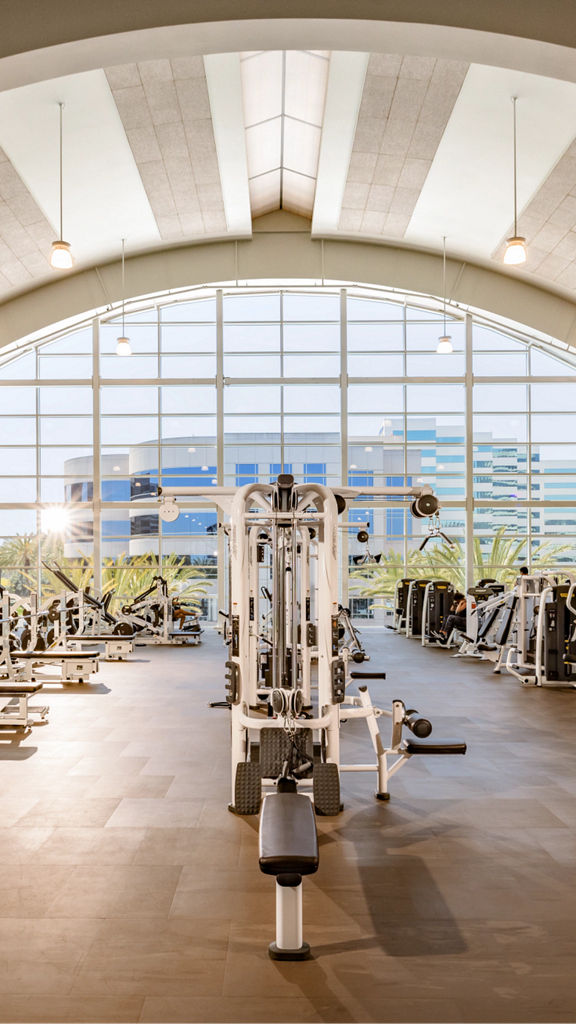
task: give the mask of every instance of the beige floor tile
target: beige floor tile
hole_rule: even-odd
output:
[[[139,1020],[143,1002],[140,997],[120,998],[97,995],[89,997],[45,996],[10,996],[3,999],[0,1008],[0,1021],[18,1023],[80,1023],[133,1023]]]
[[[99,918],[148,917],[168,914],[174,895],[181,869],[176,866],[117,866],[103,867],[100,865],[73,869],[68,875],[68,880],[50,906],[50,917],[94,917]]]
[[[191,828],[198,824],[203,805],[203,801],[166,801],[161,799],[143,798],[124,798],[117,805],[116,809],[107,822],[108,827],[165,828]]]
[[[91,864],[98,866],[132,863],[145,835],[144,829],[99,829],[88,827],[77,828],[56,828],[37,851],[36,856],[39,863],[66,865],[80,865]]]

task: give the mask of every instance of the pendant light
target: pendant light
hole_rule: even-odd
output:
[[[72,268],[73,264],[73,260],[70,243],[63,240],[63,106],[63,102],[59,102],[59,203],[60,215],[59,219],[60,227],[60,234],[59,239],[53,242],[51,248],[50,263],[53,268],[60,270],[68,270]]]
[[[514,231],[512,236],[507,239],[503,262],[508,265],[518,265],[526,262],[526,239],[518,234],[517,219],[517,145],[516,112],[517,97],[512,97],[513,107],[513,186],[514,208]]]
[[[443,236],[442,292],[443,298],[443,335],[439,336],[436,352],[439,354],[451,354],[453,351],[453,346],[451,336],[447,334],[446,319],[446,236]]]
[[[125,239],[122,237],[122,256],[121,260],[122,272],[122,334],[117,339],[116,355],[120,356],[132,356],[132,351],[130,341],[125,332]]]

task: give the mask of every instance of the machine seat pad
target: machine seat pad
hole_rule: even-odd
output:
[[[10,653],[18,660],[31,660],[37,662],[49,662],[53,661],[58,662],[82,659],[98,659],[101,654],[97,651],[83,651],[81,652],[62,649],[51,649],[42,651],[14,651]]]
[[[198,626],[194,626],[189,629],[184,630],[170,631],[168,635],[172,638],[186,637],[190,636],[194,636],[202,632],[201,628]]]
[[[2,681],[0,684],[0,698],[9,697],[16,697],[34,694],[41,690],[43,685],[42,683],[22,682],[12,682]]]
[[[303,875],[315,873],[318,869],[319,859],[316,823],[312,803],[306,795],[295,793],[278,793],[267,795],[264,799],[261,810],[259,834],[259,861],[261,872],[272,875],[292,874]]]
[[[406,742],[405,748],[407,752],[412,755],[424,754],[433,755],[462,755],[466,754],[467,746],[465,742],[449,739],[411,739]]]

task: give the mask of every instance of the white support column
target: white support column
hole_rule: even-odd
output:
[[[341,354],[340,385],[341,402],[340,406],[341,426],[341,482],[343,486],[348,486],[348,470],[349,464],[348,441],[348,371],[347,348],[347,293],[345,288],[340,290],[340,350]],[[349,536],[348,529],[344,529],[341,533],[340,560],[341,585],[340,590],[342,604],[347,607],[349,603]]]
[[[101,592],[102,582],[102,558],[101,535],[102,531],[101,500],[101,467],[100,396],[100,368],[99,321],[96,316],[92,322],[93,360],[92,385],[93,402],[92,406],[93,424],[93,454],[92,458],[93,474],[93,571],[94,589],[97,593]]]
[[[473,586],[475,576],[473,538],[474,534],[474,496],[473,487],[474,483],[473,462],[474,455],[473,428],[473,323],[471,314],[467,314],[465,325],[465,350],[466,354],[465,375],[465,400],[466,404],[465,421],[465,555],[465,575],[466,589]]]
[[[223,291],[219,288],[216,293],[216,376],[217,464],[217,480],[220,487],[224,482],[224,395],[223,354]],[[219,524],[217,543],[217,597],[218,609],[224,609],[226,604],[226,539],[223,529]],[[223,513],[217,508],[218,523]]]

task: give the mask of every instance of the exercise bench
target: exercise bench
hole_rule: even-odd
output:
[[[42,683],[0,681],[0,726],[12,726],[25,728],[33,725],[35,721],[31,713],[45,721],[49,710],[48,706],[29,706],[28,701],[31,696],[42,690]]]
[[[270,957],[275,960],[303,960],[310,956],[310,945],[303,941],[302,910],[302,876],[315,873],[319,865],[318,842],[314,811],[310,798],[297,792],[297,786],[294,780],[283,778],[278,781],[277,793],[266,795],[261,808],[259,835],[259,866],[263,873],[276,876],[276,940],[268,946]]]
[[[21,679],[27,681],[34,681],[45,665],[61,665],[62,669],[61,682],[85,682],[90,675],[98,671],[99,651],[79,652],[53,648],[48,650],[40,651],[15,651],[11,653],[15,662],[24,662]],[[43,678],[48,682],[48,677]]]
[[[67,644],[71,650],[82,650],[83,644],[104,644],[104,661],[121,661],[134,652],[134,643],[135,635],[132,634],[128,635],[100,634],[102,635],[78,635],[67,638]]]

